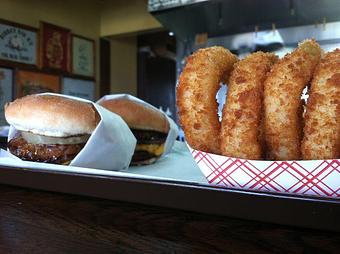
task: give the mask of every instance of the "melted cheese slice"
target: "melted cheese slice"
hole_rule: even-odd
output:
[[[21,134],[24,139],[29,143],[34,144],[45,144],[49,145],[58,144],[62,145],[71,144],[79,144],[86,143],[90,136],[91,135],[85,135],[66,137],[53,137],[40,135],[29,132],[21,131]]]
[[[146,151],[157,156],[159,156],[163,154],[164,150],[164,144],[138,144],[137,143],[135,151]]]

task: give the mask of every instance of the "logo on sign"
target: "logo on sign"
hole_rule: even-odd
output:
[[[6,25],[0,25],[0,58],[16,61],[30,63],[34,63],[35,59],[34,53],[35,49],[35,36],[33,32],[27,30],[14,27]]]
[[[8,28],[1,32],[0,37],[1,40],[5,40],[6,44],[5,45],[9,48],[13,50],[19,51],[28,51],[27,47],[33,45],[33,40],[32,42],[31,37],[27,36],[26,32],[23,30],[18,29],[14,28]]]

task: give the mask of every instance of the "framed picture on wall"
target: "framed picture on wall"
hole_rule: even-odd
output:
[[[41,56],[40,54],[42,68],[47,69],[54,70],[58,70],[64,73],[70,72],[70,50],[71,30],[51,24],[44,22],[40,22],[41,42]]]
[[[89,80],[77,79],[68,77],[64,77],[63,79],[62,86],[62,93],[66,95],[69,95],[78,97],[89,100],[94,101],[95,86],[95,82],[93,80]]]
[[[13,99],[13,71],[12,69],[0,67],[0,126],[7,125],[8,125],[5,119],[4,112],[4,106],[7,102],[11,102]]]
[[[15,74],[16,94],[16,98],[18,98],[26,95],[47,92],[60,93],[60,77],[57,75],[44,73],[36,71],[18,70]]]
[[[7,64],[6,62],[13,62],[22,64],[35,65],[36,67],[38,60],[38,29],[31,27],[0,19],[0,62]]]
[[[77,35],[73,35],[72,38],[72,72],[73,74],[85,76],[90,77],[94,77],[95,73],[95,42],[94,40],[83,37]]]

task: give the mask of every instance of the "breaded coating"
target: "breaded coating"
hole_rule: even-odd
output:
[[[264,115],[265,135],[267,150],[267,155],[269,159],[278,160],[297,160],[301,158],[300,145],[302,137],[302,110],[301,97],[303,89],[308,83],[312,77],[313,72],[320,60],[321,50],[318,44],[313,40],[304,40],[293,52],[288,54],[274,65],[264,84]]]
[[[248,56],[244,59],[235,64],[234,69],[231,74],[228,86],[228,91],[226,103],[223,109],[221,128],[221,151],[222,155],[246,159],[261,159],[263,154],[263,144],[261,128],[263,89],[263,83],[270,69],[277,59],[275,55],[271,53],[256,52]]]
[[[340,48],[334,51],[326,54],[317,68],[314,75],[311,86],[310,95],[307,103],[307,107],[305,117],[304,137],[301,146],[302,158],[307,160],[328,159],[340,159]]]
[[[220,124],[218,118],[217,111],[218,107],[216,99],[216,94],[220,87],[220,84],[232,70],[234,64],[238,58],[228,50],[222,47],[209,47],[211,48],[201,49],[196,52],[187,59],[187,63],[180,76],[177,91],[177,104],[180,123],[184,131],[187,142],[192,148],[206,152],[220,154],[220,144],[219,140]]]

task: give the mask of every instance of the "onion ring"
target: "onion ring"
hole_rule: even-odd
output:
[[[302,114],[301,99],[302,91],[312,77],[313,71],[319,62],[321,54],[321,50],[318,44],[313,40],[305,40],[290,54],[287,55],[275,64],[264,83],[264,116],[265,134],[268,156],[269,159],[280,160],[297,160],[301,158],[300,145],[302,134]]]
[[[247,159],[261,159],[263,156],[263,139],[261,131],[262,127],[261,121],[262,111],[263,83],[270,69],[277,59],[275,55],[271,53],[256,52],[248,56],[244,59],[235,64],[234,69],[231,74],[228,86],[228,91],[226,103],[223,109],[220,138],[221,142],[221,153],[226,156]]]
[[[340,157],[340,50],[339,49],[326,54],[317,68],[315,72],[311,86],[310,95],[307,103],[307,107],[305,117],[304,136],[301,147],[302,157],[307,160],[326,159],[336,159]]]
[[[209,47],[211,48],[201,49],[197,51],[187,59],[187,62],[179,78],[179,82],[177,90],[177,101],[180,123],[185,133],[186,140],[191,147],[197,150],[218,154],[220,153],[220,144],[219,140],[220,124],[217,112],[218,104],[217,106],[216,95],[222,81],[226,79],[232,69],[234,64],[238,58],[228,50],[222,47]]]

